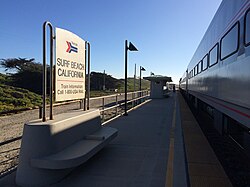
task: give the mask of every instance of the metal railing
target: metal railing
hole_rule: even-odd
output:
[[[125,94],[120,92],[119,94],[115,94],[106,96],[90,98],[90,104],[91,108],[99,108],[101,115],[102,123],[106,122],[124,114]],[[17,166],[22,135],[2,142],[0,142],[0,178],[6,175],[10,172],[15,170]],[[131,92],[128,93],[128,109],[131,110],[137,106],[141,104],[148,99],[149,93],[148,89],[143,91]],[[54,104],[54,106],[58,106],[73,103],[80,102],[82,101],[73,101],[61,103]],[[41,113],[42,109],[41,107],[38,111],[40,117],[42,117]]]
[[[124,114],[124,107],[125,103],[124,99],[123,99],[124,94],[116,94],[110,96],[102,97],[102,105],[100,108],[102,122],[104,122],[113,118]],[[128,110],[130,110],[142,103],[147,99],[149,95],[149,91],[147,90],[143,90],[145,91],[129,92],[128,95],[128,100],[127,102],[128,106]],[[115,100],[112,105],[108,104],[105,104],[105,98],[109,98],[111,97],[115,97]],[[121,99],[119,101],[119,96],[123,98]]]
[[[21,140],[22,136],[18,136],[20,137],[13,138],[0,143],[0,164],[1,168],[0,173],[0,178],[5,176],[6,175],[10,172],[15,170],[17,166],[18,162],[20,148]]]

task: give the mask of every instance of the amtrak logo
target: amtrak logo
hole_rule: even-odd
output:
[[[68,46],[67,50],[65,51],[69,53],[73,52],[78,53],[78,51],[77,44],[75,43],[66,41],[66,42]]]

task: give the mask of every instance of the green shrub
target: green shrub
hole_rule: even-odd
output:
[[[12,94],[10,95],[16,98],[25,98],[25,97],[24,93],[18,92],[19,91],[15,92],[11,92],[10,94]]]
[[[42,103],[42,97],[39,95],[24,89],[20,88],[18,88],[2,84],[0,84],[0,113],[7,112],[12,110],[29,108],[37,106],[40,106]]]

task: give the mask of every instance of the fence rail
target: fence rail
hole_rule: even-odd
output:
[[[125,105],[124,98],[124,93],[118,93],[120,94],[115,94],[106,96],[91,98],[90,99],[90,107],[93,108],[99,108],[101,113],[102,123],[109,121],[118,116],[123,115],[124,111],[124,103]],[[16,169],[18,162],[19,152],[21,143],[20,139],[21,141],[22,136],[18,136],[18,137],[13,138],[0,142],[0,178],[6,175],[10,172]],[[141,91],[131,92],[128,93],[128,102],[127,100],[128,109],[130,110],[147,100],[149,95],[149,91],[145,90]],[[71,104],[79,102],[82,102],[79,100],[75,101],[73,101],[61,103],[54,104],[54,106],[59,106],[67,104]],[[42,109],[39,109],[39,117],[43,116],[42,115],[41,113]]]

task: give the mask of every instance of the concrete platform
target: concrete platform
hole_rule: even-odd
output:
[[[91,186],[113,187],[120,186],[124,187],[131,186],[142,186],[140,187],[153,186],[158,187],[166,185],[167,170],[169,153],[170,137],[170,132],[172,124],[173,113],[176,96],[174,96],[169,98],[152,100],[137,109],[130,112],[128,116],[121,117],[109,123],[108,126],[114,127],[118,129],[119,133],[116,139],[113,141],[98,154],[85,164],[75,170],[63,181],[52,186],[60,187],[63,186]],[[179,146],[178,152],[183,153],[176,161],[176,167],[172,168],[172,172],[176,173],[172,179],[175,186],[186,186],[186,179],[184,153],[182,141],[182,135],[179,131],[178,137],[179,135],[178,141],[176,141],[176,151]],[[177,124],[177,129],[181,132],[181,126]]]
[[[87,162],[76,169],[59,183],[52,185],[54,187],[70,186],[103,187],[142,187],[153,186],[157,187],[172,186],[180,187],[191,186],[232,186],[224,172],[198,125],[186,105],[182,97],[176,93],[172,93],[169,98],[152,100],[133,111],[129,112],[128,116],[124,116],[110,122],[106,125],[118,129],[119,133],[117,138],[96,155]],[[0,180],[0,186],[15,186],[14,180],[15,172],[13,174]]]
[[[224,171],[220,163],[210,145],[199,126],[187,105],[181,95],[178,95],[181,111],[181,121],[184,138],[188,172],[189,176],[190,186],[195,187],[211,187],[209,186],[218,187],[228,187],[233,186]]]

